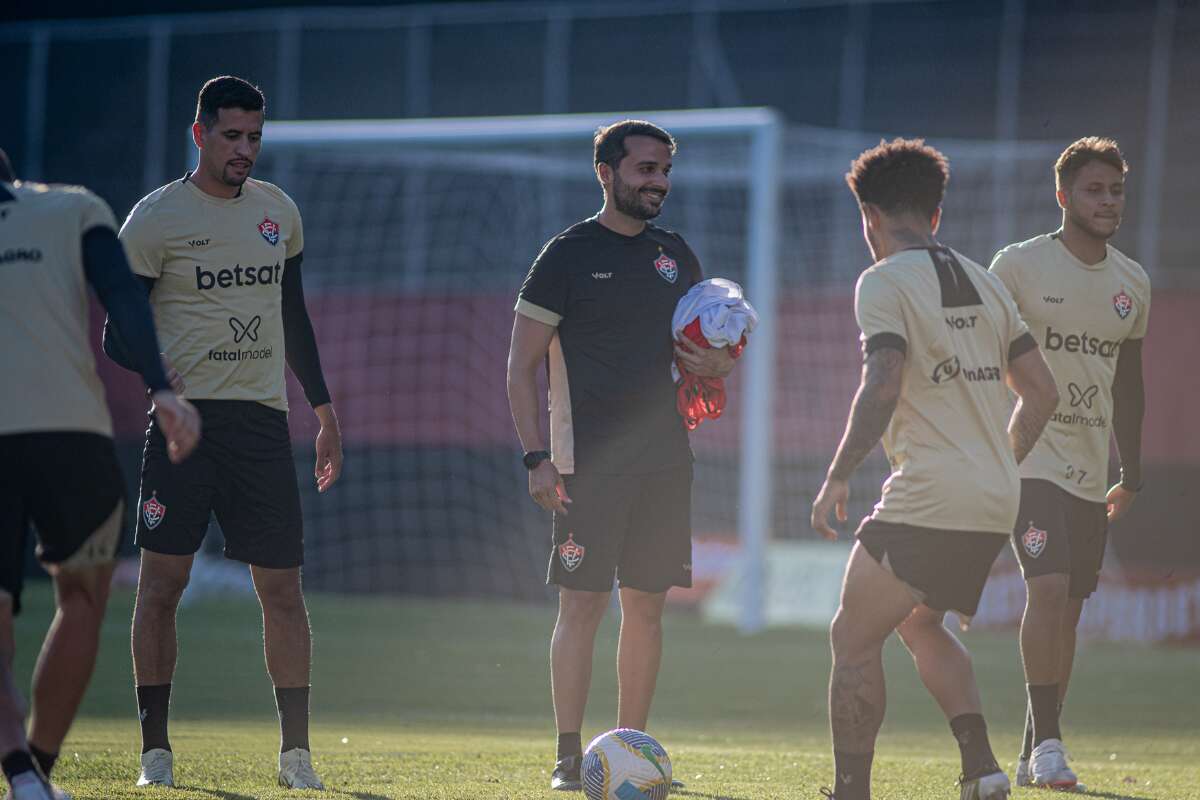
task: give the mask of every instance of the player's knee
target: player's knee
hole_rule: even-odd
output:
[[[565,625],[569,627],[597,627],[607,611],[610,594],[601,592],[569,592],[564,590],[560,595],[559,624]]]
[[[151,575],[144,572],[139,581],[136,603],[139,606],[173,614],[189,582],[189,576],[185,574],[181,576],[171,574]]]
[[[111,574],[111,570],[103,567],[77,571],[64,571],[55,576],[57,604],[63,614],[75,618],[91,620],[98,627],[104,614],[108,599]]]
[[[256,582],[256,589],[260,602],[264,609],[280,613],[303,613],[305,608],[302,589],[299,580],[283,580],[261,581]]]
[[[839,608],[830,626],[830,643],[835,660],[841,657],[845,657],[851,654],[857,644],[853,624],[848,619],[844,608]]]
[[[1069,576],[1062,574],[1051,574],[1031,578],[1027,581],[1028,593],[1028,603],[1032,606],[1039,608],[1065,609],[1068,603],[1069,585]]]

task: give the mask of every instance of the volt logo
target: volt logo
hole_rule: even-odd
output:
[[[234,333],[235,344],[240,343],[247,338],[252,342],[258,342],[258,333],[261,322],[261,316],[256,315],[249,322],[244,324],[234,316],[229,319],[229,324]]]

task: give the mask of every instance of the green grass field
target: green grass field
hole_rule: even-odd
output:
[[[135,790],[139,741],[128,651],[131,598],[122,592],[111,602],[99,668],[54,776],[76,799],[173,798],[180,800],[241,800],[288,797],[405,798],[415,800],[564,797],[546,788],[554,753],[547,656],[554,609],[489,603],[310,597],[315,643],[312,742],[317,769],[331,789],[325,793],[288,792],[274,787],[278,732],[271,687],[263,666],[259,617],[253,599],[208,600],[180,613],[180,664],[174,687],[172,732],[178,790]],[[666,651],[650,728],[672,756],[675,775],[688,783],[676,797],[736,800],[817,797],[831,770],[824,695],[829,663],[827,640],[821,632],[772,631],[749,639],[677,613],[668,619]],[[1200,799],[1200,651],[1089,644],[1083,651],[1065,716],[1066,740],[1091,797],[1155,800]],[[889,708],[875,763],[876,800],[957,798],[958,750],[902,647],[893,640],[887,648]],[[1011,773],[1024,715],[1023,687],[1014,634],[971,634],[966,638],[975,658],[996,753]],[[615,618],[602,627],[584,740],[612,726],[615,714]],[[42,583],[26,592],[27,611],[18,619],[18,674],[26,681],[51,609],[51,595]],[[1015,798],[1045,797],[1044,792],[1017,790]]]

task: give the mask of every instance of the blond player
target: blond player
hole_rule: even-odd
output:
[[[1027,682],[1027,720],[1023,750],[1018,762],[1017,783],[1066,789],[1078,786],[1076,776],[1067,764],[1058,717],[1073,667],[1077,625],[1086,599],[1095,591],[1104,555],[1108,523],[1125,515],[1141,488],[1141,427],[1144,405],[1141,351],[1150,312],[1150,284],[1144,269],[1108,243],[1120,225],[1125,203],[1126,164],[1116,141],[1089,136],[1070,145],[1055,164],[1057,199],[1063,211],[1060,230],[1002,249],[990,267],[1013,294],[1022,316],[1040,342],[1056,378],[1061,400],[1043,435],[1021,467],[1021,504],[1012,539],[1027,585],[1027,603],[1019,637]],[[1121,455],[1121,481],[1108,488],[1109,444],[1114,433]]]

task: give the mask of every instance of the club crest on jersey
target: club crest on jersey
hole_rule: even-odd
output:
[[[568,572],[574,572],[582,562],[584,558],[586,548],[574,542],[572,533],[568,533],[568,540],[559,546],[558,550],[560,561],[564,569]]]
[[[142,504],[142,512],[145,523],[149,530],[153,530],[161,523],[165,516],[167,509],[165,505],[158,501],[155,494],[149,499]]]
[[[1038,529],[1031,522],[1028,529],[1021,537],[1022,546],[1027,554],[1031,557],[1036,559],[1041,555],[1044,550],[1047,539],[1047,531]]]
[[[1115,311],[1122,320],[1126,319],[1133,310],[1133,300],[1123,289],[1113,297],[1113,303]]]
[[[678,275],[678,270],[676,261],[672,259],[665,254],[660,252],[659,257],[653,262],[656,269],[662,278],[672,285],[676,282]]]
[[[272,246],[276,246],[280,237],[280,228],[279,224],[269,219],[268,215],[264,217],[263,221],[258,225],[258,229],[263,238]]]

